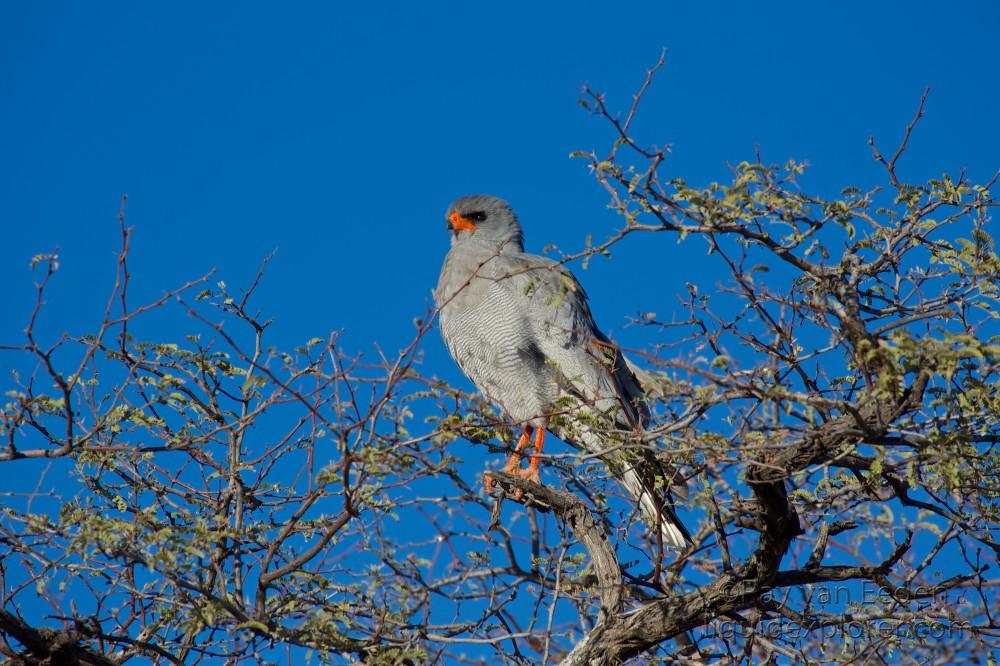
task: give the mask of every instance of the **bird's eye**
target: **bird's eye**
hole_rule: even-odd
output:
[[[463,216],[467,219],[473,222],[481,222],[485,220],[487,216],[486,212],[480,211],[476,211]]]

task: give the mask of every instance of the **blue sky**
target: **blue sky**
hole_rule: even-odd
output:
[[[522,217],[530,249],[550,244],[577,251],[588,231],[601,238],[619,222],[581,160],[568,160],[570,150],[607,147],[607,127],[575,104],[583,82],[608,93],[610,106],[622,109],[663,46],[669,49],[665,67],[638,122],[646,141],[674,145],[669,170],[695,183],[726,179],[725,163],[750,158],[758,144],[766,160],[807,159],[813,166],[802,183],[813,191],[832,193],[848,184],[872,184],[880,177],[865,142],[872,132],[887,147],[897,141],[925,85],[933,86],[925,120],[915,136],[902,174],[925,178],[962,167],[984,180],[1000,165],[1000,114],[995,45],[1000,13],[993,3],[960,3],[945,11],[937,3],[658,3],[613,10],[605,3],[483,5],[326,3],[280,10],[258,2],[235,5],[124,3],[3,3],[0,13],[0,229],[0,277],[4,285],[0,341],[16,342],[32,302],[30,256],[59,246],[63,265],[50,299],[50,320],[65,328],[92,329],[112,281],[119,196],[128,193],[128,223],[134,226],[133,295],[151,297],[213,267],[233,287],[247,285],[261,259],[275,247],[278,251],[256,305],[275,319],[271,343],[287,347],[334,329],[347,329],[346,345],[362,352],[376,339],[390,349],[404,344],[426,305],[448,242],[441,215],[452,198],[475,191],[507,196]],[[626,340],[625,317],[641,309],[670,313],[684,281],[712,282],[699,255],[660,237],[632,242],[581,275],[603,328]],[[452,378],[457,376],[435,335],[427,346],[429,368]]]

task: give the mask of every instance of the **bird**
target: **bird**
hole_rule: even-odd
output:
[[[649,448],[629,443],[629,436],[642,434],[651,417],[642,386],[618,346],[599,330],[593,318],[586,293],[574,275],[558,261],[525,252],[522,227],[509,202],[491,195],[480,194],[460,197],[447,208],[445,219],[452,238],[434,294],[440,332],[448,351],[463,372],[489,401],[499,406],[513,425],[522,428],[517,445],[501,471],[540,484],[540,457],[548,430],[572,447],[600,458],[637,504],[646,523],[662,535],[661,544],[682,552],[691,545],[691,535],[675,513],[670,488],[682,488]],[[527,469],[521,467],[529,442],[533,450]],[[493,481],[487,472],[486,485],[489,491]]]

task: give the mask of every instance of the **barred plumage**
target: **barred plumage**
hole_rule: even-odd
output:
[[[524,252],[521,227],[507,202],[485,194],[459,198],[446,213],[454,236],[435,292],[441,332],[450,354],[473,383],[514,422],[538,433],[536,443],[540,445],[546,428],[572,446],[593,453],[616,450],[601,456],[617,479],[636,500],[649,524],[660,524],[664,544],[682,550],[691,540],[673,510],[666,489],[671,484],[654,456],[648,450],[613,446],[608,433],[618,430],[624,433],[641,431],[650,416],[641,387],[616,345],[600,332],[592,318],[585,292],[571,273],[554,261]],[[537,480],[537,460],[533,460],[527,474]]]

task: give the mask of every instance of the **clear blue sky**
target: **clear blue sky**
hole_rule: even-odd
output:
[[[1000,93],[996,45],[1000,16],[996,3],[832,3],[649,3],[615,11],[607,3],[468,5],[414,3],[321,3],[279,10],[263,3],[7,3],[0,6],[0,274],[3,285],[0,342],[16,342],[32,302],[30,256],[59,246],[63,265],[51,297],[50,319],[82,332],[95,324],[112,278],[119,196],[128,192],[128,223],[135,226],[133,266],[135,297],[155,295],[213,267],[233,287],[244,286],[269,250],[279,250],[256,305],[275,319],[271,342],[287,347],[334,329],[347,329],[347,346],[367,351],[376,339],[392,350],[410,337],[413,317],[422,314],[448,243],[441,216],[450,199],[475,191],[507,196],[522,216],[531,249],[553,242],[568,250],[579,249],[587,231],[601,237],[619,223],[581,161],[566,158],[570,150],[607,147],[607,128],[575,104],[581,83],[608,92],[610,105],[622,108],[663,46],[669,49],[666,66],[644,109],[639,127],[648,141],[674,144],[669,170],[697,183],[726,178],[725,163],[748,159],[759,144],[766,160],[805,159],[814,165],[802,183],[811,190],[831,193],[848,184],[873,184],[879,175],[864,141],[871,132],[887,146],[897,141],[925,85],[933,86],[925,120],[914,138],[903,174],[929,176],[963,167],[982,180],[1000,165]],[[635,241],[581,275],[603,328],[628,342],[623,318],[640,309],[668,313],[683,281],[707,281],[698,252],[682,251],[667,237]],[[429,369],[457,378],[435,334],[427,345]],[[625,280],[631,285],[627,299],[617,287]]]

